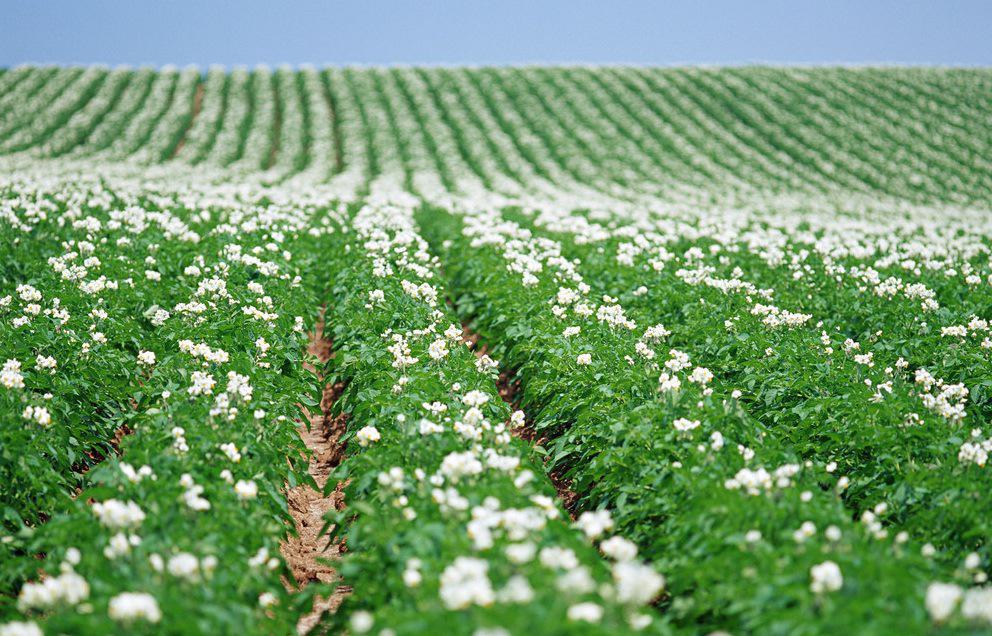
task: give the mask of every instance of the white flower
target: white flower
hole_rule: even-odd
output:
[[[74,566],[79,564],[82,556],[80,550],[74,547],[69,547],[66,551],[64,559],[67,563]]]
[[[367,447],[372,443],[377,442],[381,439],[381,435],[376,427],[369,425],[359,430],[356,434],[356,439],[361,447]]]
[[[965,618],[974,621],[982,621],[988,624],[992,624],[992,587],[983,587],[981,588],[972,588],[966,591],[961,606],[961,615]]]
[[[978,568],[981,564],[981,559],[980,555],[974,552],[970,552],[966,557],[964,563],[965,568],[969,570],[973,570]]]
[[[157,327],[163,325],[170,317],[170,313],[167,311],[162,309],[158,309],[153,315],[151,319],[152,325]]]
[[[556,302],[561,305],[569,305],[580,299],[580,295],[576,290],[566,287],[560,287],[556,296]]]
[[[704,386],[713,380],[714,376],[712,372],[703,367],[696,367],[690,375],[688,379],[691,382]]]
[[[35,622],[24,622],[14,621],[0,625],[0,636],[43,636],[43,632]]]
[[[532,560],[535,556],[537,551],[536,546],[532,543],[514,543],[507,546],[505,550],[508,559],[512,562],[518,564],[526,563]]]
[[[55,577],[49,577],[39,583],[26,583],[22,586],[17,603],[18,607],[22,612],[34,609],[45,609],[61,603],[69,605],[76,605],[88,598],[90,589],[86,580],[70,569]]]
[[[539,559],[542,565],[549,568],[564,569],[569,569],[577,567],[579,563],[576,555],[571,549],[554,546],[542,548],[539,554]]]
[[[248,376],[242,375],[232,371],[227,374],[228,382],[226,389],[226,393],[231,396],[242,400],[245,402],[250,402],[253,394],[253,388],[250,384],[250,380]]]
[[[815,536],[817,529],[814,523],[810,521],[806,521],[801,524],[800,528],[793,532],[793,538],[798,543],[803,543],[809,538]]]
[[[617,592],[617,600],[624,604],[641,605],[650,602],[664,587],[665,579],[650,566],[632,561],[623,561],[613,565],[612,570]]]
[[[677,376],[671,375],[666,372],[662,372],[659,377],[659,390],[662,392],[677,391],[681,386],[681,382]]]
[[[271,344],[266,341],[264,337],[260,337],[256,339],[254,344],[259,351],[260,357],[265,357],[265,356],[271,347]]]
[[[380,473],[377,479],[379,484],[389,488],[395,492],[403,492],[405,481],[405,475],[402,469],[398,467],[393,467],[388,470]]]
[[[240,451],[234,443],[222,443],[219,447],[232,463],[239,463],[242,457]]]
[[[194,371],[191,375],[192,384],[188,389],[188,394],[195,396],[212,394],[216,383],[215,379],[208,373],[200,371]]]
[[[578,355],[576,360],[577,364],[584,366],[592,365],[592,358],[591,354],[585,353]]]
[[[235,492],[238,498],[242,500],[251,500],[256,498],[258,493],[258,486],[253,480],[238,480],[234,487]]]
[[[129,501],[125,503],[115,499],[111,499],[104,502],[93,503],[92,509],[94,513],[105,527],[112,529],[120,529],[136,527],[142,523],[145,518],[145,514],[135,502]]]
[[[488,575],[489,563],[484,560],[470,557],[458,557],[453,563],[445,568],[440,578],[440,585],[439,594],[444,605],[451,610],[464,609],[472,605],[487,606],[492,605],[495,599],[495,595]]]
[[[462,397],[462,401],[466,406],[473,407],[480,407],[490,400],[490,396],[484,392],[479,390],[470,390]],[[446,405],[441,411],[446,410]]]
[[[417,569],[406,569],[403,573],[403,580],[405,585],[412,588],[419,586],[422,581],[422,575]]]
[[[475,366],[479,373],[485,373],[491,370],[498,368],[498,362],[486,354],[480,356],[476,359]]]
[[[439,472],[446,477],[456,482],[465,476],[475,475],[483,472],[483,466],[472,451],[467,451],[463,452],[453,452],[447,455],[442,461]]]
[[[277,597],[273,593],[269,592],[265,592],[260,595],[258,601],[260,607],[267,608],[273,606],[277,603]]]
[[[925,602],[926,608],[934,622],[942,622],[948,619],[955,609],[963,594],[963,590],[958,585],[935,582],[929,585],[927,589]]]
[[[688,354],[675,349],[671,349],[668,354],[672,357],[663,365],[674,374],[690,366],[690,358]]]
[[[421,435],[430,435],[444,432],[444,427],[425,418],[420,420],[418,427]]]
[[[619,536],[614,536],[600,543],[600,548],[604,554],[613,559],[620,562],[631,561],[636,558],[638,551],[637,546],[632,542]]]
[[[434,360],[440,360],[447,356],[449,352],[447,348],[447,340],[441,339],[437,339],[428,346],[428,355]]]
[[[631,614],[628,619],[630,626],[636,631],[640,631],[648,627],[653,620],[651,615],[647,614]]]
[[[21,300],[28,302],[39,301],[42,299],[42,294],[33,286],[27,284],[17,285],[16,291]]]
[[[810,588],[815,594],[819,594],[840,590],[843,584],[843,577],[840,569],[838,565],[832,561],[828,560],[812,567],[810,570],[811,581]]]
[[[127,623],[142,619],[151,623],[158,623],[162,617],[157,601],[152,595],[145,593],[124,592],[110,599],[108,610],[108,615],[115,621]]]
[[[658,343],[663,339],[671,335],[671,332],[665,328],[661,323],[653,326],[648,327],[642,337],[643,340],[650,342]]]
[[[27,420],[35,422],[44,427],[50,426],[52,420],[50,413],[46,407],[28,405],[22,413],[22,417]]]
[[[565,594],[574,595],[586,594],[592,591],[595,587],[595,582],[590,575],[589,570],[586,566],[581,566],[567,571],[557,579],[556,584],[557,589]]]
[[[370,631],[374,624],[374,618],[368,611],[361,610],[353,613],[353,614],[350,620],[350,628],[356,633],[366,633]]]
[[[146,366],[153,366],[156,362],[156,357],[154,352],[142,350],[139,353],[137,357],[139,364]]]
[[[518,428],[522,427],[525,423],[526,418],[525,413],[521,410],[517,410],[512,413],[510,420],[510,426],[513,428]]]
[[[725,443],[725,439],[723,435],[720,431],[713,431],[710,436],[710,446],[712,450],[716,451],[720,451],[724,447]]]
[[[593,539],[597,538],[605,532],[612,530],[614,523],[608,510],[599,510],[597,511],[587,511],[582,513],[575,523],[576,527],[580,528],[588,538]]]
[[[25,387],[24,378],[20,371],[21,367],[20,361],[13,359],[8,359],[0,372],[0,384],[9,389],[17,388],[20,389]]]
[[[190,581],[195,580],[199,569],[199,562],[195,555],[183,552],[180,552],[170,558],[167,565],[167,569],[170,574],[178,578],[182,578]]]
[[[510,577],[503,589],[500,590],[497,595],[500,602],[507,603],[528,603],[532,601],[535,593],[532,587],[524,576],[520,575],[515,575]]]
[[[211,508],[210,502],[201,496],[204,490],[203,486],[195,484],[194,480],[190,474],[186,473],[180,477],[180,485],[186,489],[182,497],[185,504],[194,511],[205,511]]]
[[[598,623],[601,619],[603,615],[603,608],[595,603],[589,602],[584,602],[569,607],[567,611],[567,618],[571,621],[582,621],[592,623]]]
[[[111,560],[130,553],[132,546],[140,545],[140,538],[135,535],[128,535],[123,532],[119,532],[111,538],[108,544],[104,549],[103,553],[106,558]]]

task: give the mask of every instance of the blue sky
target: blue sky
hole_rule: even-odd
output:
[[[9,66],[27,62],[138,64],[254,64],[258,63],[375,64],[637,63],[642,64],[717,63],[890,63],[992,65],[992,1],[861,1],[835,0],[818,2],[769,0],[709,1],[510,1],[366,0],[361,2],[256,0],[0,0],[0,65]]]

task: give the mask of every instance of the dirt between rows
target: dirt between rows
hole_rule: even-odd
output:
[[[286,490],[288,509],[295,522],[296,534],[287,536],[280,546],[280,550],[296,581],[295,587],[290,581],[283,581],[289,590],[301,589],[311,582],[331,584],[341,579],[328,562],[339,558],[346,548],[343,544],[332,543],[329,536],[322,532],[325,513],[345,508],[342,482],[327,496],[323,496],[323,490],[332,472],[343,458],[344,445],[338,441],[346,428],[347,415],[331,416],[331,407],[344,388],[342,383],[324,386],[319,412],[312,413],[302,406],[306,420],[299,423],[298,432],[311,454],[308,471],[318,486],[318,491],[305,484]],[[307,634],[316,627],[325,613],[334,612],[352,588],[340,584],[330,596],[315,596],[312,610],[298,619],[297,630],[299,634]],[[331,343],[323,335],[324,320],[320,320],[311,336],[307,351],[322,363],[331,358]],[[317,372],[313,365],[304,362],[305,369]]]

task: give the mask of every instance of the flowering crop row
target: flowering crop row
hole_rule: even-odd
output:
[[[350,553],[340,570],[355,587],[344,606],[354,632],[388,628],[401,635],[456,629],[456,633],[504,633],[574,631],[584,633],[623,633],[645,629],[652,621],[651,610],[641,608],[661,591],[664,578],[637,559],[635,545],[612,533],[613,522],[608,510],[587,510],[572,528],[527,444],[512,434],[523,422],[523,412],[511,413],[496,389],[497,363],[486,355],[474,355],[466,346],[457,318],[447,309],[436,262],[414,228],[412,211],[396,206],[364,206],[349,220],[344,212],[328,264],[333,280],[327,321],[334,335],[333,379],[349,382],[335,406],[350,415],[349,454],[339,471],[348,508],[337,516]],[[593,547],[593,542],[609,557],[609,568]]]
[[[301,368],[304,320],[316,300],[297,273],[314,255],[308,213],[271,206],[246,217],[234,210],[199,204],[193,213],[168,195],[153,196],[139,188],[109,191],[98,184],[74,185],[72,190],[17,189],[7,219],[6,250],[26,237],[33,254],[2,274],[11,293],[2,297],[4,481],[3,585],[18,591],[2,606],[5,615],[15,611],[53,633],[111,633],[119,631],[185,633],[229,632],[266,633],[290,631],[306,595],[289,597],[280,579],[286,572],[278,553],[288,517],[282,485],[309,481],[295,422],[298,402],[313,404],[314,385]],[[107,457],[83,476],[72,471],[97,460],[91,450]],[[120,457],[108,446],[117,428]]]

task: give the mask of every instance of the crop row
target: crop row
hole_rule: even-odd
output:
[[[725,376],[728,368],[699,366],[721,361],[711,351],[727,353],[724,346],[709,346],[716,337],[703,314],[720,315],[719,307],[672,298],[685,311],[669,324],[643,322],[614,299],[595,290],[596,276],[585,277],[585,262],[564,257],[561,244],[491,214],[456,217],[435,212],[421,218],[431,243],[438,246],[460,311],[518,374],[523,405],[549,450],[548,469],[571,482],[580,509],[610,506],[619,525],[666,574],[672,598],[666,616],[676,624],[768,633],[830,633],[853,628],[862,633],[919,632],[929,623],[923,600],[933,579],[956,577],[962,584],[986,580],[977,554],[944,568],[918,528],[911,534],[888,522],[889,502],[877,500],[853,523],[841,497],[853,482],[851,462],[843,466],[829,456],[804,457],[795,441],[804,431],[755,417],[747,386]],[[787,355],[789,328],[773,332],[757,317],[743,311],[733,333],[748,334],[736,354],[776,344],[775,355]],[[837,444],[871,442],[870,435],[843,431]],[[752,369],[748,375],[762,382],[775,367]],[[838,348],[837,362],[856,368],[849,353]],[[823,584],[824,562],[836,576],[833,587]],[[978,522],[977,511],[962,512]],[[667,285],[657,292],[678,292]]]
[[[310,481],[296,424],[299,403],[314,405],[315,382],[300,365],[306,342],[304,319],[316,302],[315,287],[307,288],[298,272],[310,268],[316,239],[307,231],[310,213],[272,206],[249,217],[199,204],[195,214],[165,195],[145,200],[146,192],[107,191],[97,184],[75,185],[70,197],[83,197],[85,210],[54,202],[66,192],[38,189],[33,200],[18,192],[7,246],[30,235],[31,258],[5,262],[3,284],[14,292],[3,297],[3,423],[4,487],[3,614],[37,622],[46,633],[135,633],[289,632],[309,596],[287,594],[281,578],[289,575],[278,553],[289,519],[282,488]],[[132,200],[126,211],[117,206],[117,196]]]

